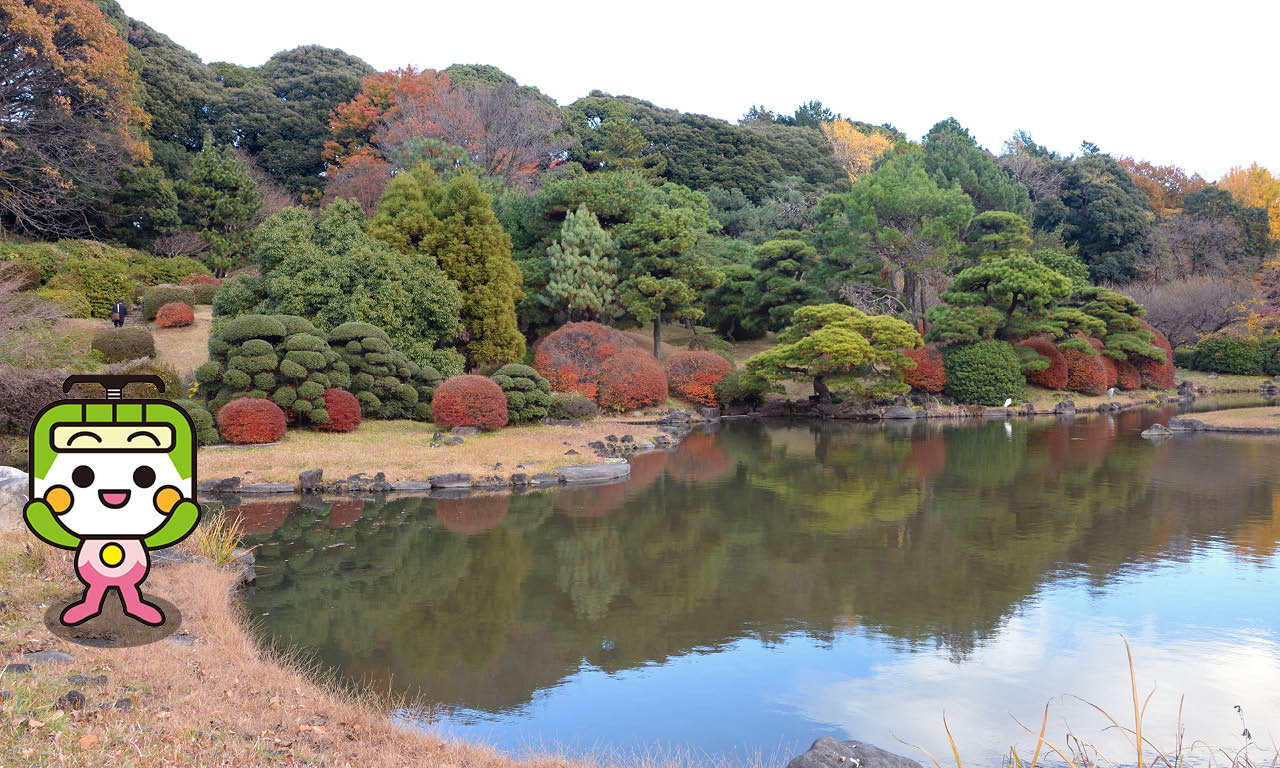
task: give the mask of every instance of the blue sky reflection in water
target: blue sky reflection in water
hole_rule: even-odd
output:
[[[1066,725],[1113,757],[1133,761],[1123,739],[1093,709],[1061,694],[1081,695],[1125,721],[1133,717],[1122,634],[1132,643],[1142,695],[1158,685],[1143,726],[1159,746],[1171,745],[1181,695],[1187,738],[1240,747],[1239,703],[1256,742],[1280,741],[1280,482],[1273,477],[1280,446],[1265,439],[1204,435],[1152,444],[1136,434],[1163,411],[1104,417],[971,425],[733,424],[686,442],[678,453],[640,461],[628,486],[530,495],[503,502],[404,500],[386,503],[244,504],[240,510],[261,548],[259,589],[249,600],[268,632],[355,676],[423,692],[447,705],[436,729],[519,753],[527,748],[649,753],[653,749],[722,757],[791,755],[819,735],[859,738],[919,758],[899,737],[948,754],[941,718],[944,709],[966,761],[997,761],[1013,743],[1029,754],[1035,744],[1008,715],[1036,727],[1045,702],[1052,699],[1048,734],[1061,744]]]

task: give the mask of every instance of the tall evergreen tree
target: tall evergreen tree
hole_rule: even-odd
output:
[[[562,226],[560,240],[548,247],[551,275],[546,290],[549,298],[559,307],[567,307],[570,318],[577,320],[608,320],[616,314],[618,267],[613,239],[601,227],[597,217],[583,204],[576,212],[569,211]]]
[[[250,250],[249,227],[261,208],[261,200],[253,180],[228,147],[215,146],[211,137],[206,136],[203,149],[195,160],[189,177],[176,185],[182,218],[185,223],[196,228],[203,239],[210,244],[211,249],[205,257],[211,267],[220,275],[241,263]]]
[[[776,239],[765,242],[756,248],[756,259],[753,265],[756,272],[756,299],[752,312],[762,316],[763,323],[769,330],[780,331],[791,323],[793,313],[799,307],[817,303],[822,295],[822,290],[806,277],[817,265],[816,250],[803,240],[798,239],[799,232],[783,232],[784,239]]]

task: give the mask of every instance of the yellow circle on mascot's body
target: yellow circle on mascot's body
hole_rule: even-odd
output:
[[[109,567],[114,567],[120,564],[124,558],[124,554],[123,549],[118,545],[113,543],[107,545],[102,548],[100,555],[102,562]]]

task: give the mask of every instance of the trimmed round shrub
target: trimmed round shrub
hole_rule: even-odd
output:
[[[432,395],[444,377],[434,367],[419,365],[391,346],[388,335],[380,328],[364,322],[351,322],[337,326],[327,336],[326,349],[338,359],[329,375],[331,385],[351,392],[359,401],[364,418],[432,420]],[[314,352],[295,344],[295,349],[289,352],[289,362],[296,362],[304,367]]]
[[[324,409],[327,413],[329,419],[323,423],[315,423],[314,428],[322,431],[339,432],[350,432],[355,430],[361,422],[362,415],[359,403],[355,396],[344,390],[333,388],[326,388],[324,392]],[[314,423],[314,411],[312,415]]]
[[[194,273],[187,275],[180,280],[178,284],[182,286],[190,287],[198,285],[209,285],[215,288],[221,285],[221,281],[217,278],[209,274]]]
[[[677,397],[694,404],[709,407],[719,407],[720,403],[713,387],[733,368],[723,356],[710,351],[676,351],[667,356],[664,365],[664,369],[669,391]]]
[[[916,367],[902,371],[904,381],[914,391],[936,394],[940,393],[944,390],[946,382],[946,374],[942,354],[937,348],[929,346],[919,348],[903,350],[904,354],[916,363]]]
[[[1155,389],[1169,389],[1174,386],[1176,373],[1173,361],[1173,354],[1172,349],[1166,336],[1143,319],[1139,319],[1140,326],[1154,334],[1155,338],[1153,344],[1165,351],[1165,362],[1135,355],[1130,356],[1130,361],[1140,373],[1144,386]]]
[[[587,420],[595,418],[600,414],[599,407],[591,400],[580,395],[569,393],[557,393],[550,394],[548,409],[548,417],[555,419],[572,419]]]
[[[216,419],[218,430],[225,441],[236,445],[270,443],[279,441],[286,433],[286,422],[284,412],[274,403],[267,399],[246,397],[230,401],[217,410]]]
[[[491,379],[477,375],[463,375],[447,379],[436,388],[433,394],[432,409],[435,425],[445,428],[460,426],[472,426],[487,430],[496,430],[508,424],[508,414],[506,397],[499,385]]]
[[[596,400],[603,409],[621,412],[660,405],[666,402],[668,395],[667,379],[661,365],[653,355],[635,347],[621,350],[607,359],[600,368]]]
[[[164,392],[162,393],[151,383],[134,383],[126,384],[122,393],[125,398],[178,400],[185,394],[183,389],[182,378],[172,365],[151,360],[132,365],[119,372],[120,374],[137,376],[148,375],[158,376],[164,383]]]
[[[1042,337],[1034,337],[1023,340],[1019,344],[1032,350],[1041,357],[1048,360],[1048,366],[1038,370],[1022,369],[1027,383],[1047,389],[1060,390],[1066,388],[1068,376],[1067,365],[1062,351],[1049,339]]]
[[[550,384],[553,390],[573,392],[598,401],[597,390],[604,362],[623,349],[635,349],[635,345],[622,332],[595,322],[577,322],[566,324],[539,341],[536,346],[533,366]]]
[[[1018,356],[1011,345],[1006,342],[993,340],[986,340],[971,344],[951,346],[943,353],[947,393],[962,403],[995,406],[1002,405],[1006,399],[1017,399],[1022,397],[1025,385]]]
[[[1140,372],[1132,363],[1127,360],[1114,361],[1117,371],[1117,382],[1116,386],[1121,390],[1126,391],[1132,391],[1142,388],[1142,380]]]
[[[198,283],[190,287],[195,303],[201,305],[211,305],[220,287],[203,283]]]
[[[143,295],[142,302],[142,309],[145,319],[154,320],[161,307],[169,303],[180,302],[189,306],[195,303],[194,293],[188,288],[172,285],[157,285],[146,290]]]
[[[191,306],[182,302],[171,302],[162,306],[157,312],[155,320],[157,325],[162,328],[185,327],[194,324],[194,312]]]
[[[0,283],[12,283],[16,291],[30,291],[39,288],[42,276],[40,268],[35,264],[24,261],[13,260],[0,263]]]
[[[91,308],[88,300],[81,291],[67,289],[41,288],[35,292],[38,297],[45,299],[54,303],[63,316],[71,318],[91,318]]]
[[[219,288],[212,303],[212,312],[214,317],[237,317],[250,312],[261,303],[264,297],[263,281],[259,276],[247,274],[226,279]]]
[[[210,361],[196,370],[196,378],[207,403],[213,411],[238,398],[267,398],[286,411],[285,417],[288,424],[322,424],[330,421],[323,392],[346,368],[310,323],[298,317],[279,315],[245,315],[227,322],[209,339]],[[289,357],[296,354],[308,355],[305,366]]]
[[[188,399],[180,399],[174,403],[185,411],[191,419],[195,428],[195,435],[198,446],[217,444],[221,439],[215,426],[212,414],[206,409],[202,403]]]
[[[91,349],[100,352],[107,363],[118,362],[154,356],[155,352],[154,338],[148,329],[137,326],[127,326],[120,328],[108,328],[97,331],[91,343]]]
[[[769,391],[767,383],[758,377],[752,376],[742,369],[735,369],[728,372],[715,386],[717,398],[723,407],[742,407],[754,409],[763,404],[765,394]]]
[[[1062,350],[1067,367],[1068,377],[1065,389],[1085,394],[1096,395],[1104,394],[1107,388],[1107,374],[1101,355],[1095,352],[1091,354],[1075,347]]]
[[[1261,347],[1257,340],[1237,337],[1226,333],[1221,333],[1202,337],[1197,344],[1191,365],[1195,370],[1221,373],[1247,375],[1261,375],[1263,371],[1263,359]]]
[[[502,389],[507,400],[508,416],[509,423],[519,423],[539,421],[547,417],[551,393],[549,382],[529,366],[518,364],[506,364],[489,377]]]
[[[725,359],[732,366],[734,359],[734,348],[732,343],[714,334],[699,334],[688,341],[687,349],[693,351],[701,350],[714,352]]]

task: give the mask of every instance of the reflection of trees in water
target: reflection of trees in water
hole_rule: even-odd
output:
[[[448,503],[411,499],[373,506],[346,528],[330,530],[331,506],[296,512],[261,542],[259,587],[250,604],[272,633],[317,649],[326,662],[436,698],[488,709],[518,705],[587,661],[612,671],[749,636],[772,640],[798,630],[822,639],[855,622],[910,644],[942,644],[961,656],[996,632],[1011,611],[1057,572],[1082,570],[1098,581],[1182,542],[1224,535],[1251,552],[1273,552],[1278,535],[1270,469],[1275,451],[1254,442],[1224,440],[1209,447],[1207,436],[1153,444],[1136,436],[1152,416],[1135,412],[1060,422],[1049,420],[956,425],[921,423],[895,426],[819,423],[771,428],[741,421],[694,442],[690,453],[637,456],[627,485],[513,495],[506,515],[484,518],[497,526],[464,537],[448,529]],[[695,454],[708,457],[713,471],[698,472]]]
[[[294,508],[294,502],[245,502],[223,507],[230,523],[238,523],[245,534],[250,535],[271,534],[284,523]]]
[[[510,507],[510,495],[504,494],[476,495],[455,499],[439,499],[435,501],[436,514],[445,527],[455,533],[470,534],[490,530],[500,525],[507,515]]]

